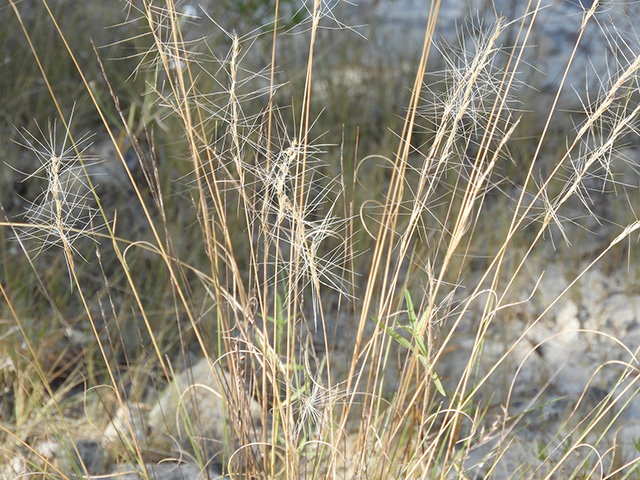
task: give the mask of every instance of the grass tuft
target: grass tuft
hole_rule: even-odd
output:
[[[558,107],[574,57],[568,61],[546,114],[527,102],[522,76],[538,11],[468,27],[455,47],[437,41],[438,3],[434,1],[413,78],[401,78],[411,88],[396,92],[386,84],[373,119],[363,118],[333,86],[348,89],[372,72],[350,60],[327,76],[323,69],[344,57],[325,52],[328,35],[360,31],[341,19],[340,3],[257,2],[254,14],[241,19],[249,4],[237,0],[199,10],[179,2],[129,1],[100,19],[113,28],[101,42],[77,46],[83,31],[48,3],[9,1],[12,31],[0,35],[0,44],[15,45],[19,35],[31,66],[28,85],[40,82],[38,105],[12,145],[24,161],[9,159],[1,181],[12,194],[0,196],[0,289],[5,303],[0,308],[0,478],[90,478],[189,478],[384,479],[631,478],[640,466],[636,434],[628,429],[638,404],[636,327],[616,300],[616,289],[629,289],[622,303],[638,301],[632,292],[638,229],[638,75],[640,57],[613,56],[612,74],[599,79],[600,92],[578,91],[583,110],[569,117]],[[583,10],[573,52],[600,11],[597,1]],[[54,38],[59,61],[44,61]],[[55,117],[43,131],[41,114]],[[352,90],[358,99],[367,96],[359,84]],[[361,137],[355,121],[367,121]],[[74,139],[74,130],[95,132]],[[402,75],[381,71],[382,80]],[[404,109],[379,110],[404,102]],[[626,276],[616,287],[604,284]]]

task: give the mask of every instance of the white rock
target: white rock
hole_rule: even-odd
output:
[[[148,420],[150,446],[157,450],[171,452],[181,449],[192,452],[196,449],[203,450],[206,458],[221,461],[220,455],[228,456],[242,445],[256,440],[262,430],[261,408],[244,390],[244,385],[239,385],[228,372],[216,365],[211,368],[209,360],[204,358],[184,372],[178,375],[161,395],[149,413]]]
[[[605,325],[611,329],[613,333],[619,336],[626,334],[628,330],[640,321],[640,295],[630,296],[623,294],[615,294],[605,300],[604,316],[606,321]]]
[[[127,402],[124,406],[119,406],[115,414],[105,429],[103,436],[103,446],[114,446],[119,444],[123,444],[128,447],[131,447],[131,439],[139,443],[144,441],[148,432],[145,419],[147,407],[138,403]]]
[[[141,467],[135,468],[128,464],[121,465],[109,475],[98,477],[105,480],[137,480],[141,478],[147,478],[144,474],[148,474],[149,480],[205,480],[226,479],[218,472],[209,471],[207,476],[195,465],[187,463],[163,462],[156,464],[145,464],[144,471]]]
[[[624,62],[624,58],[632,58],[640,52],[637,34],[640,5],[633,1],[601,2],[594,15],[588,23],[576,52],[560,98],[560,109],[581,107],[574,90],[583,92],[586,84],[592,91],[592,100],[601,82],[617,72],[617,60]],[[595,2],[574,0],[542,0],[519,69],[520,79],[536,89],[536,106],[544,116],[556,93],[574,49],[582,23],[585,10],[580,3],[588,8]],[[456,37],[462,34],[468,46],[478,34],[477,28],[482,24],[486,27],[503,15],[507,22],[513,22],[500,39],[505,48],[511,46],[524,15],[527,1],[497,0],[490,2],[483,0],[449,0],[441,4],[436,24],[436,37],[444,46],[457,44]],[[426,28],[429,20],[429,5],[419,0],[383,0],[375,10],[375,16],[367,20],[372,26],[363,33],[374,32],[376,38],[382,37],[381,44],[393,48],[392,55],[407,55],[407,51],[419,52],[422,47]],[[525,26],[527,27],[534,15],[529,12]],[[430,61],[437,55],[434,51]]]

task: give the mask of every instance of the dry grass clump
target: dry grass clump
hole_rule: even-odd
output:
[[[629,265],[639,224],[634,207],[638,188],[618,181],[620,149],[636,139],[639,58],[619,58],[617,72],[587,104],[577,127],[550,133],[555,105],[542,122],[522,114],[529,106],[517,104],[522,56],[535,16],[513,20],[520,28],[515,48],[500,43],[508,23],[504,18],[475,32],[475,43],[454,54],[441,47],[446,60],[439,85],[425,85],[439,7],[435,2],[394,152],[371,151],[356,138],[328,138],[313,102],[318,31],[324,22],[337,20],[331,5],[315,0],[293,16],[303,27],[307,53],[295,73],[305,78],[300,92],[277,83],[280,43],[286,42],[277,5],[269,31],[239,35],[189,7],[167,2],[126,1],[125,38],[114,38],[112,45],[127,45],[128,77],[114,81],[112,67],[95,48],[96,60],[80,59],[45,0],[41,4],[78,77],[99,126],[96,134],[111,141],[115,157],[101,159],[126,177],[130,205],[120,207],[101,197],[86,137],[77,137],[73,111],[38,64],[64,129],[22,133],[21,144],[37,155],[38,166],[17,168],[27,182],[41,176],[42,194],[33,196],[22,220],[9,213],[1,224],[3,317],[1,379],[4,385],[0,458],[14,473],[60,479],[97,475],[119,464],[148,479],[159,460],[187,460],[206,476],[216,467],[232,478],[594,478],[626,478],[638,468],[638,457],[605,442],[620,426],[619,414],[635,399],[637,363],[633,346],[623,347],[630,356],[616,364],[617,382],[585,411],[582,396],[566,408],[566,418],[547,444],[520,451],[521,432],[544,406],[533,402],[516,412],[510,402],[529,335],[594,266],[626,245]],[[536,293],[540,280],[528,281],[530,266],[549,259],[549,244],[562,251],[554,260],[570,262],[578,204],[598,222],[613,224],[594,255],[579,261],[565,288],[515,332],[508,329]],[[614,218],[595,210],[592,182],[602,189],[622,192],[628,200]],[[41,55],[18,2],[8,1],[38,63]],[[223,32],[217,44],[196,36],[189,25],[205,22]],[[94,465],[87,465],[76,437],[105,452]],[[523,157],[521,133],[542,126]],[[86,62],[98,64],[102,79],[88,77]],[[56,438],[57,454],[44,452],[45,437]],[[295,93],[292,107],[281,106],[282,91]],[[598,6],[583,11],[583,31]],[[255,69],[264,59],[265,44],[270,46],[268,67]],[[31,318],[52,319],[39,332]],[[145,88],[127,96],[124,92],[142,82]],[[24,302],[32,294],[40,309]],[[567,136],[558,156],[557,138]]]

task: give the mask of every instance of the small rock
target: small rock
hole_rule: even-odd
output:
[[[209,468],[208,475],[204,475],[202,471],[197,466],[187,463],[164,462],[156,464],[145,464],[144,471],[141,467],[136,468],[129,464],[125,464],[120,466],[109,475],[99,477],[105,480],[138,480],[141,478],[147,478],[148,475],[149,480],[205,480],[226,479],[219,471],[213,471]]]
[[[128,447],[131,440],[135,440],[137,443],[144,442],[148,431],[145,420],[146,416],[147,407],[139,403],[135,403],[127,402],[124,406],[120,406],[106,428],[103,434],[103,446],[114,448],[119,451],[119,446],[124,445]]]
[[[230,374],[216,364],[211,367],[208,359],[204,358],[194,365],[178,375],[161,395],[149,413],[148,419],[149,435],[149,445],[155,450],[168,453],[183,450],[190,452],[198,450],[208,460],[221,461],[223,457],[227,457],[242,445],[256,441],[262,429],[261,408],[256,401],[249,397],[244,389],[244,384],[240,385],[232,378]]]

